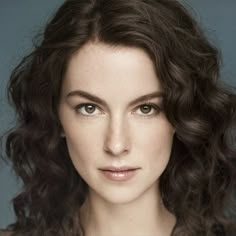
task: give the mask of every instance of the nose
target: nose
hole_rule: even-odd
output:
[[[125,121],[121,118],[117,117],[118,118],[111,119],[107,130],[106,137],[104,145],[104,150],[111,155],[115,157],[119,157],[124,155],[128,153],[130,149],[130,142],[129,138],[128,131],[129,130]]]

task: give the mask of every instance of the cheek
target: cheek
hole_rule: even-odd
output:
[[[76,123],[76,124],[71,123],[66,127],[64,127],[65,132],[66,136],[67,145],[70,156],[73,162],[77,169],[81,166],[89,165],[91,162],[95,163],[98,156],[99,150],[98,150],[101,145],[101,132],[101,127],[96,125],[87,125],[82,123],[84,122],[80,122],[80,124]]]
[[[68,112],[70,119],[65,119],[68,117],[66,117],[62,120],[62,124],[68,143],[70,146],[75,147],[79,147],[83,149],[90,147],[90,148],[96,145],[98,140],[100,140],[96,137],[101,137],[102,126],[101,122],[99,123],[94,120],[86,120],[86,118],[82,119],[80,119],[75,115],[71,114],[71,112]],[[87,119],[91,119],[93,118],[89,118]]]
[[[160,167],[162,166],[163,167],[167,165],[171,152],[174,132],[172,126],[166,121],[164,120],[152,126],[152,128],[143,130],[141,135],[139,135],[138,144],[140,153],[142,153],[142,156],[146,157],[147,163],[149,167],[150,168],[154,166],[154,163]]]
[[[89,133],[91,132],[84,132],[81,130],[77,129],[77,130],[67,134],[67,143],[68,149],[72,151],[79,157],[88,156],[88,154],[95,152],[95,149],[98,145],[98,141],[97,137],[99,136]]]
[[[68,134],[67,139],[66,137],[67,146],[70,158],[75,168],[82,178],[86,179],[86,177],[88,174],[88,169],[96,163],[96,155],[97,151],[95,149],[96,145],[92,144],[94,143],[93,138],[95,138],[90,135],[83,135],[80,133],[74,134],[75,132],[72,135]]]

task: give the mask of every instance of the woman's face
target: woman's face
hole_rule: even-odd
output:
[[[153,64],[145,52],[138,48],[120,47],[112,47],[99,43],[95,44],[89,43],[82,48],[71,58],[62,87],[59,109],[59,115],[64,132],[70,157],[76,170],[89,186],[90,192],[112,203],[130,202],[146,193],[156,194],[159,178],[168,163],[171,151],[174,129],[165,116],[162,110],[162,89],[159,81],[156,76]],[[123,173],[106,172],[101,170],[110,167],[121,167],[126,166],[138,168],[131,177]],[[149,94],[154,94],[152,96],[136,100]],[[110,174],[108,178],[105,173]]]

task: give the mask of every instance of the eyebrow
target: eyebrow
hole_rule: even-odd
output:
[[[67,99],[71,97],[78,96],[88,99],[95,102],[99,103],[104,106],[107,106],[107,102],[102,99],[92,94],[85,91],[79,90],[76,90],[69,92],[66,97]],[[129,106],[131,106],[138,103],[143,101],[152,99],[158,97],[163,97],[164,95],[165,94],[161,91],[156,91],[151,93],[143,95],[135,99],[129,103]]]

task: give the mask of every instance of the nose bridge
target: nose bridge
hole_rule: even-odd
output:
[[[112,154],[116,156],[120,155],[124,152],[128,151],[130,147],[129,138],[129,133],[128,135],[129,130],[128,123],[125,117],[122,116],[122,114],[116,114],[116,116],[112,116],[109,120],[108,128],[107,129],[106,138],[104,146],[105,146],[105,150]]]

